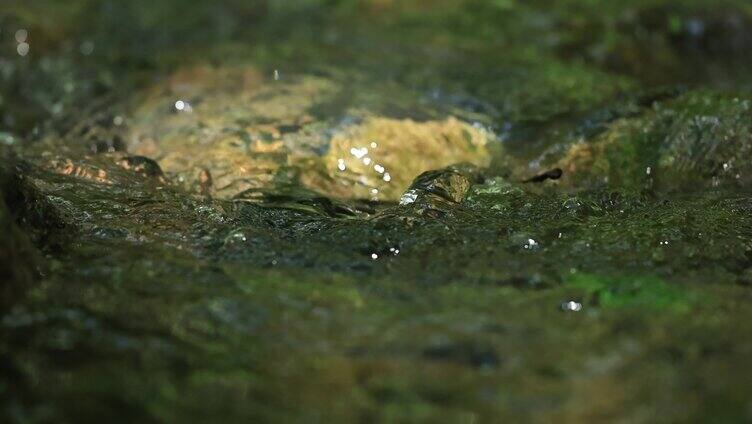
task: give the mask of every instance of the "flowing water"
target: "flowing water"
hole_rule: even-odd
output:
[[[0,277],[0,422],[32,422],[752,422],[752,106],[752,8],[746,0],[361,0],[225,1],[5,0],[0,9]]]

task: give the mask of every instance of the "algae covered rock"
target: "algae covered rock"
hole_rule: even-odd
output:
[[[610,124],[606,131],[590,140],[584,140],[571,146],[558,163],[569,176],[569,183],[574,185],[591,184],[603,184],[636,188],[677,189],[700,190],[720,187],[742,189],[749,188],[752,181],[752,165],[749,160],[752,149],[752,98],[710,91],[692,91],[673,99],[656,103],[635,117],[619,119]]]

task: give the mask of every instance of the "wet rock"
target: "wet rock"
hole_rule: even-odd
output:
[[[18,218],[10,206],[20,201],[21,195],[18,191],[18,183],[14,168],[15,161],[5,149],[0,149],[0,158],[2,162],[0,166],[0,300],[0,306],[6,308],[21,299],[26,290],[30,288],[38,276],[39,255],[25,232],[17,225],[16,219]]]
[[[366,204],[348,203],[330,199],[316,192],[294,185],[283,186],[278,185],[263,189],[248,189],[236,195],[233,199],[237,201],[253,202],[262,206],[271,208],[288,209],[335,218],[341,218],[361,216],[365,216],[374,210]]]
[[[636,188],[701,190],[720,187],[731,188],[745,188],[752,182],[752,168],[747,159],[752,152],[752,98],[709,91],[692,91],[672,100],[660,102],[637,117],[618,120],[609,126],[609,130],[592,140],[573,145],[558,164],[570,175],[569,181],[576,185],[606,185]]]
[[[349,186],[350,197],[371,198],[377,200],[397,200],[414,178],[424,172],[445,167],[457,162],[466,162],[486,167],[491,159],[486,147],[492,136],[487,132],[452,118],[438,122],[415,122],[411,120],[396,120],[380,118],[366,120],[362,125],[351,127],[333,137],[326,159],[328,173],[341,184]]]
[[[163,180],[155,163],[148,159],[117,154],[84,156],[76,160],[59,158],[29,162],[23,171],[18,188],[21,198],[18,203],[20,219],[36,245],[48,251],[67,251],[72,243],[88,240],[109,241],[124,245],[159,242],[182,249],[197,251],[206,241],[206,234],[223,227],[229,213],[218,205],[209,203],[203,198],[189,196]]]
[[[423,201],[429,198],[452,203],[459,203],[463,200],[471,185],[469,177],[453,167],[441,170],[429,171],[423,173],[416,178],[405,193],[400,197],[400,204],[405,205],[414,203],[417,201]]]
[[[119,185],[131,182],[142,184],[147,183],[167,184],[167,180],[158,163],[151,159],[141,156],[133,156],[120,153],[109,153],[104,155],[85,156],[74,159],[60,156],[45,160],[38,160],[44,167],[57,173],[75,177],[97,183],[110,185],[115,184]]]
[[[126,156],[116,162],[125,169],[132,171],[144,177],[155,178],[163,182],[165,182],[164,174],[156,161],[142,156]]]
[[[200,66],[178,71],[167,80],[145,91],[133,108],[126,137],[129,153],[156,159],[172,180],[187,187],[202,186],[197,177],[204,169],[212,175],[212,194],[219,198],[230,198],[244,191],[271,187],[280,172],[289,167],[298,169],[299,183],[328,196],[351,199],[396,200],[413,178],[422,172],[460,162],[469,162],[483,167],[491,161],[486,145],[495,138],[487,129],[468,124],[453,117],[437,120],[419,121],[378,116],[379,101],[372,99],[343,100],[341,94],[345,87],[335,79],[321,76],[300,75],[274,81],[252,67],[217,67]],[[319,111],[333,109],[344,116],[339,121],[318,119]]]
[[[50,167],[57,172],[64,175],[68,175],[104,184],[112,184],[108,173],[106,169],[95,164],[90,163],[85,160],[80,160],[64,159],[54,159],[49,162]]]
[[[226,198],[247,189],[261,187],[270,182],[276,169],[288,162],[288,151],[284,148],[277,125],[287,127],[311,121],[307,111],[318,98],[332,95],[334,87],[325,79],[313,77],[286,81],[284,86],[265,79],[259,71],[252,67],[238,67],[214,68],[207,65],[179,70],[167,80],[142,93],[140,100],[133,108],[127,138],[129,151],[139,155],[158,159],[163,169],[188,187],[196,185],[199,172],[205,168],[212,174],[214,195]]]

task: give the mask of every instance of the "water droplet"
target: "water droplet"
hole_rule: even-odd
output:
[[[358,148],[354,147],[350,149],[350,153],[355,157],[358,159],[362,159],[364,157],[368,154],[368,149],[364,147],[362,148]]]
[[[564,203],[564,207],[568,209],[575,209],[580,208],[581,204],[577,198],[568,198]]]
[[[378,259],[378,254],[374,253],[371,254],[371,259],[375,260]]]
[[[273,79],[276,81],[280,80],[280,74],[279,70],[276,70],[276,68],[273,72]]]
[[[526,249],[533,250],[537,248],[538,248],[539,244],[537,241],[531,238],[528,238],[525,243],[523,247]]]
[[[399,204],[402,205],[407,205],[413,203],[417,200],[418,194],[417,190],[408,190],[408,191],[404,193],[400,199]]]
[[[247,237],[244,232],[238,230],[233,232],[226,237],[224,241],[224,246],[229,246],[236,245],[247,242]]]
[[[374,169],[377,173],[382,174],[385,172],[385,168],[379,164],[375,164],[374,167]]]
[[[383,179],[386,182],[390,182],[391,180],[391,176],[388,172],[384,174]]]
[[[337,167],[340,171],[344,171],[346,170],[346,166],[344,161],[345,160],[341,158],[337,160],[339,161],[338,162]]]

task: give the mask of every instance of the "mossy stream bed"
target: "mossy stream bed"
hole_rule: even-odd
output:
[[[0,422],[55,422],[750,422],[752,418],[752,59],[752,6],[744,0],[561,0],[369,0],[221,1],[5,0],[0,17]]]

